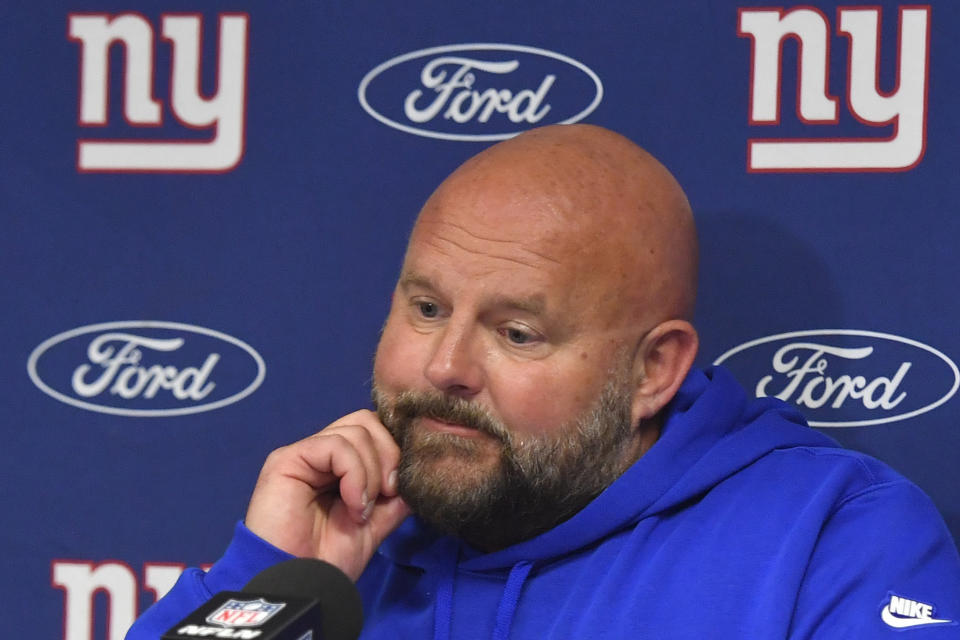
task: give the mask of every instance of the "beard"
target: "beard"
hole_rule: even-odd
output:
[[[398,492],[415,513],[434,528],[460,538],[478,549],[489,551],[500,549],[541,534],[573,516],[616,480],[637,457],[636,444],[637,433],[630,424],[631,394],[626,373],[607,382],[593,406],[578,418],[544,434],[519,436],[478,404],[440,392],[403,391],[391,398],[380,392],[374,382],[373,399],[379,418],[396,440],[401,452],[398,474]],[[489,437],[476,439],[416,427],[417,418],[430,418],[471,428]]]

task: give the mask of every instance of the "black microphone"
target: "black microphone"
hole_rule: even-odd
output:
[[[164,634],[160,640],[187,640],[191,638],[226,638],[240,640],[357,640],[362,627],[362,606],[359,594],[351,580],[333,565],[316,559],[296,558],[272,566],[254,576],[240,592],[220,592]]]

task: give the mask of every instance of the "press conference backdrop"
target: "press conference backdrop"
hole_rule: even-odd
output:
[[[692,199],[702,242],[701,289],[696,319],[702,338],[701,367],[722,360],[752,393],[778,396],[804,410],[813,424],[848,446],[877,456],[917,482],[936,501],[955,537],[960,535],[960,431],[957,242],[960,237],[960,53],[960,3],[944,0],[916,5],[885,0],[770,4],[748,0],[470,3],[463,2],[102,0],[3,3],[0,128],[3,413],[2,584],[5,636],[75,640],[120,638],[136,614],[172,585],[183,566],[214,562],[241,516],[265,454],[367,404],[371,360],[410,226],[422,202],[450,170],[489,144],[539,124],[585,122],[611,127],[646,147],[673,171]]]

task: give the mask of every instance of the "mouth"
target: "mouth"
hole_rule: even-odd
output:
[[[478,438],[485,437],[483,433],[474,428],[459,424],[448,422],[435,418],[424,416],[419,419],[420,424],[425,428],[431,431],[447,433],[469,438]]]

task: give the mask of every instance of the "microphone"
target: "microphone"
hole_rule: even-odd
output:
[[[295,558],[272,566],[254,576],[240,592],[221,591],[165,633],[160,640],[188,640],[192,638],[226,638],[240,640],[357,640],[362,627],[362,606],[359,594],[351,580],[335,566],[317,559]]]

